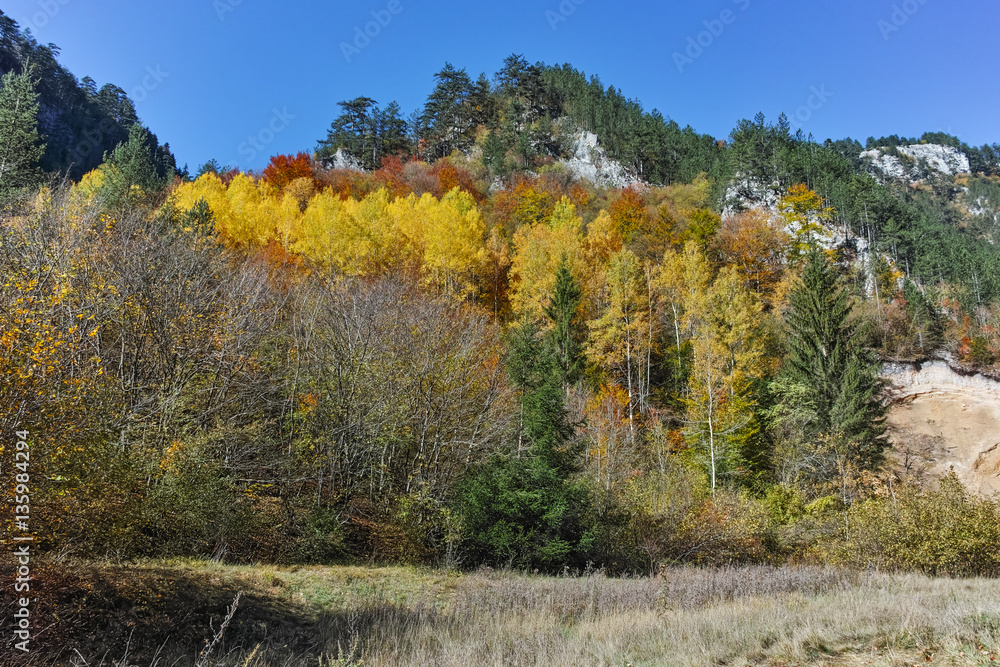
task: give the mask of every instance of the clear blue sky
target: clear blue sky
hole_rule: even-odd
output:
[[[61,62],[80,78],[89,74],[100,85],[111,81],[131,93],[141,119],[193,169],[211,157],[247,169],[264,167],[268,155],[313,149],[339,111],[335,103],[364,94],[384,103],[397,99],[406,114],[420,106],[433,85],[432,75],[446,62],[491,76],[510,52],[550,64],[567,62],[681,123],[724,139],[738,120],[761,111],[772,121],[783,111],[819,139],[894,134],[909,136],[943,130],[976,145],[999,142],[1000,76],[996,53],[1000,6],[995,0],[847,0],[837,2],[741,0],[634,2],[626,0],[555,0],[491,2],[404,0],[321,1],[189,0],[158,2],[138,0],[1,0],[0,8],[43,42],[61,46]],[[373,11],[389,22],[348,62],[340,46],[373,19]],[[259,152],[246,142],[253,136],[270,141]],[[691,61],[678,64],[675,55],[690,49]]]

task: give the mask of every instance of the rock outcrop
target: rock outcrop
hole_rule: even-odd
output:
[[[619,188],[642,184],[641,180],[622,165],[609,157],[604,149],[599,145],[597,135],[586,131],[581,131],[577,135],[573,145],[573,156],[562,163],[577,177],[589,181],[598,187]]]
[[[323,167],[328,170],[341,169],[360,172],[365,171],[361,164],[342,149],[338,149],[336,153],[331,158],[326,158],[320,161]]]
[[[880,149],[873,149],[862,152],[860,156],[866,161],[870,172],[880,176],[897,179],[907,179],[913,182],[926,178],[931,172],[949,176],[970,172],[970,165],[968,157],[960,151],[952,147],[935,144],[916,144],[907,146],[900,146],[896,148],[897,155],[887,153]]]

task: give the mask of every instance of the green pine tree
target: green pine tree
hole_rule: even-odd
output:
[[[804,403],[808,404],[813,415],[807,436],[815,437],[824,434],[833,435],[845,444],[850,458],[862,467],[871,468],[879,465],[887,445],[884,420],[887,410],[883,397],[883,384],[879,377],[879,360],[860,346],[857,327],[850,319],[852,309],[847,292],[834,268],[822,253],[814,249],[808,255],[801,282],[791,295],[791,309],[787,317],[790,333],[785,371],[790,380],[805,389]]]
[[[468,98],[474,91],[474,86],[465,69],[457,69],[447,62],[441,70],[435,74],[436,85],[427,99],[417,122],[418,135],[427,142],[430,157],[434,159],[449,156],[454,149],[465,150],[473,141],[472,131],[476,128],[472,125],[473,110],[469,108]]]
[[[105,204],[114,207],[119,207],[127,203],[137,203],[155,196],[166,184],[166,180],[157,173],[156,144],[148,130],[139,123],[135,123],[130,128],[128,141],[119,144],[110,155],[105,154],[106,180],[104,188]],[[133,187],[139,188],[137,192]]]
[[[557,270],[555,289],[550,303],[543,310],[553,325],[550,337],[555,348],[556,361],[559,366],[564,384],[572,384],[579,378],[582,364],[581,346],[582,332],[578,315],[578,309],[583,297],[581,289],[570,271],[565,254]]]
[[[45,145],[41,143],[37,125],[38,104],[35,83],[32,79],[33,67],[27,66],[20,74],[10,71],[2,77],[0,92],[0,205],[7,203],[21,191],[39,186],[43,174],[37,166],[45,151]]]
[[[518,452],[511,456],[496,455],[468,475],[457,491],[457,506],[462,519],[465,551],[471,563],[520,567],[537,567],[553,572],[566,564],[582,565],[592,538],[586,527],[588,496],[585,485],[574,480],[577,452],[571,445],[572,428],[563,401],[561,370],[553,352],[553,346],[534,323],[525,323],[512,331],[508,364],[512,381],[522,391],[522,416]]]
[[[922,353],[931,353],[944,342],[945,328],[944,318],[928,297],[924,295],[912,281],[906,281],[903,293],[907,303],[907,308],[917,339],[917,343]]]

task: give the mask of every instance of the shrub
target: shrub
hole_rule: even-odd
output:
[[[940,481],[939,490],[923,491],[913,487],[904,487],[889,498],[876,498],[857,504],[847,513],[844,530],[830,552],[834,560],[862,567],[873,566],[882,569],[916,570],[934,576],[1000,576],[1000,505],[997,501],[971,496],[953,472]]]
[[[609,560],[602,562],[613,569],[639,569],[639,565],[654,570],[664,564],[686,563],[713,564],[740,562],[758,562],[767,560],[774,541],[773,526],[765,505],[744,493],[722,489],[712,496],[703,477],[674,463],[663,471],[637,477],[629,485],[616,511],[607,515],[602,523],[601,539],[602,555]]]
[[[327,507],[319,506],[311,509],[305,516],[300,529],[293,542],[290,555],[292,562],[312,564],[326,564],[337,561],[344,557],[346,551],[344,530],[339,514]]]

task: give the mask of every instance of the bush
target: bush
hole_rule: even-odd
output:
[[[829,553],[833,560],[858,566],[885,569],[916,570],[932,576],[1000,576],[1000,505],[997,501],[971,496],[953,472],[940,481],[939,490],[925,491],[906,486],[888,498],[870,499],[856,505],[847,513],[844,530]]]
[[[702,476],[675,463],[659,473],[647,473],[632,480],[620,501],[620,507],[605,516],[601,532],[601,555],[609,559],[602,563],[614,569],[657,569],[660,565],[682,563],[713,564],[766,561],[773,546],[773,524],[763,504],[743,492],[720,490],[713,496]]]
[[[497,456],[473,471],[459,487],[457,507],[463,532],[462,549],[468,566],[485,564],[498,567],[540,568],[547,571],[556,571],[566,565],[581,566],[589,548],[591,535],[583,523],[590,504],[586,488],[581,484],[562,479],[558,472],[539,457],[507,458]]]
[[[342,559],[346,554],[345,535],[339,513],[326,507],[320,506],[311,509],[306,515],[300,529],[291,546],[290,560],[295,563],[318,564],[328,564]]]

